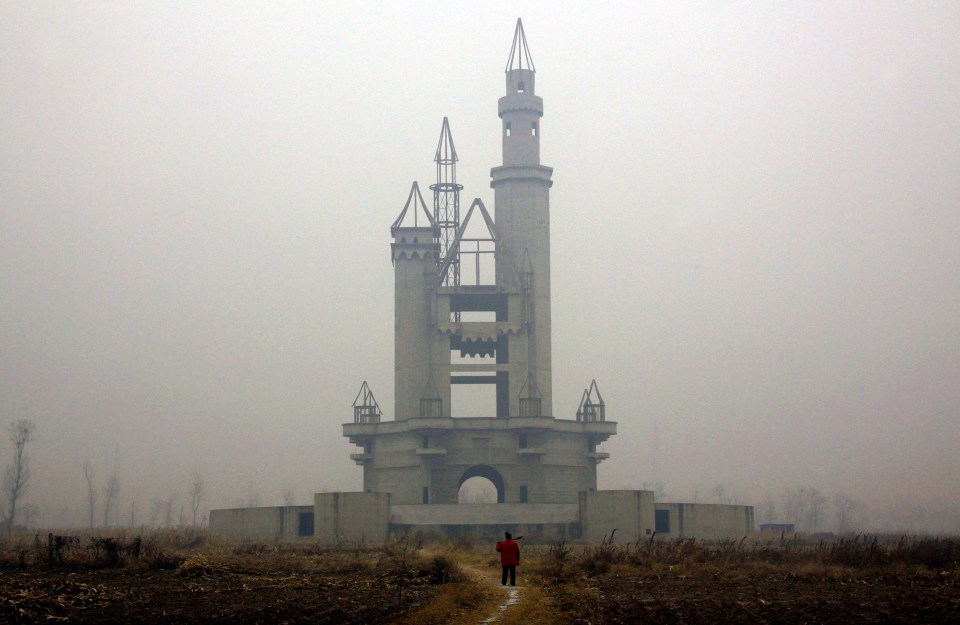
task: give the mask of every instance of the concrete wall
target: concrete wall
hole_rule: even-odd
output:
[[[583,531],[583,538],[590,542],[599,542],[613,533],[613,540],[618,543],[633,542],[652,535],[654,528],[654,512],[655,508],[653,491],[618,490],[614,491],[591,491],[579,493],[579,513]]]
[[[511,531],[515,536],[524,535],[527,543],[542,543],[560,540],[580,539],[581,535],[577,504],[438,504],[434,505],[400,505],[391,507],[390,527],[392,535],[415,534],[415,533],[448,537],[465,536],[495,540],[502,539],[503,531]]]
[[[213,536],[243,540],[269,540],[273,539],[292,540],[301,539],[300,530],[301,513],[314,514],[314,506],[279,506],[273,507],[242,508],[210,510],[210,531]],[[312,533],[305,537],[312,538]]]
[[[705,540],[715,540],[739,537],[755,532],[753,506],[682,503],[656,503],[657,513],[661,515],[661,530],[664,519],[669,522],[669,531],[658,531],[658,537],[671,538],[693,538]]]
[[[344,541],[383,542],[387,540],[390,514],[390,495],[381,493],[355,492],[338,492],[334,493],[316,493],[314,499],[315,539],[329,543]]]

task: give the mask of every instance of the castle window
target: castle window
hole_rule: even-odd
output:
[[[537,136],[538,132],[538,126],[537,122],[533,122],[532,124],[531,133],[533,136]]]
[[[525,434],[519,434],[519,438],[518,445],[519,448],[523,449],[527,448],[528,441],[527,440],[527,435]]]
[[[511,122],[506,122],[505,125],[505,135],[507,136],[511,136]]]
[[[298,515],[298,536],[314,536],[314,512],[300,512]]]
[[[670,510],[655,510],[655,532],[663,534],[670,534]]]
[[[517,92],[520,93],[524,93],[525,89],[525,84],[522,80],[518,82]]]
[[[519,487],[519,503],[528,503],[528,488],[525,484]]]
[[[429,487],[424,486],[423,488],[422,486],[422,503],[424,504],[428,504],[429,502]]]
[[[429,448],[429,436],[423,436],[422,439],[422,448],[426,449]]]

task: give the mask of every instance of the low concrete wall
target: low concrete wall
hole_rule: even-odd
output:
[[[337,492],[333,493],[316,493],[314,499],[315,539],[328,543],[344,541],[384,542],[388,539],[390,512],[390,495],[382,493],[362,492]]]
[[[570,523],[578,521],[578,506],[574,504],[431,504],[429,505],[399,505],[391,506],[390,522],[397,524],[420,525],[456,524],[473,525],[500,525],[509,526],[521,523],[535,524],[556,523]]]
[[[583,530],[583,538],[590,542],[599,542],[612,534],[615,542],[620,543],[633,542],[653,534],[654,524],[654,491],[618,490],[612,491],[592,491],[580,493],[579,514]]]
[[[673,538],[693,538],[707,540],[716,540],[743,536],[755,532],[753,506],[688,503],[656,503],[658,537]]]
[[[417,534],[450,537],[462,536],[480,539],[501,540],[505,531],[525,536],[528,543],[538,543],[581,538],[577,504],[432,504],[428,505],[391,505],[390,529],[391,535]]]
[[[210,510],[210,534],[217,537],[245,540],[269,540],[273,539],[292,540],[303,538],[312,538],[313,531],[310,526],[313,521],[314,508],[310,506],[279,506],[273,507],[242,508]],[[303,530],[310,530],[305,536],[301,535],[301,520],[305,521]]]

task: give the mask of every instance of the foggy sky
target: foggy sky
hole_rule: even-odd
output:
[[[0,421],[34,419],[38,436],[28,449],[34,474],[28,498],[51,524],[81,523],[85,517],[83,459],[91,458],[99,481],[120,470],[124,516],[135,499],[141,523],[154,499],[186,494],[195,470],[209,483],[206,508],[234,506],[256,492],[264,504],[278,503],[288,488],[304,503],[318,490],[359,490],[363,481],[341,429],[360,383],[367,379],[389,418],[393,419],[393,292],[388,233],[413,180],[429,186],[442,118],[448,115],[459,155],[464,206],[477,195],[493,207],[488,169],[501,163],[497,103],[516,16],[523,18],[543,100],[542,162],[555,168],[551,200],[554,416],[572,419],[582,390],[595,377],[620,433],[602,446],[612,457],[599,466],[601,489],[663,483],[669,498],[688,499],[721,483],[746,504],[800,485],[855,496],[874,506],[960,508],[960,118],[960,7],[955,3],[705,3],[679,4],[511,2],[473,3],[94,3],[0,2]],[[0,465],[11,458],[4,440]]]

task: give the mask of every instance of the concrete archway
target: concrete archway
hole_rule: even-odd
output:
[[[497,495],[497,503],[505,503],[505,486],[503,478],[497,470],[487,465],[476,465],[466,470],[461,476],[458,485],[458,490],[469,479],[476,477],[481,477],[490,481],[496,489]]]

